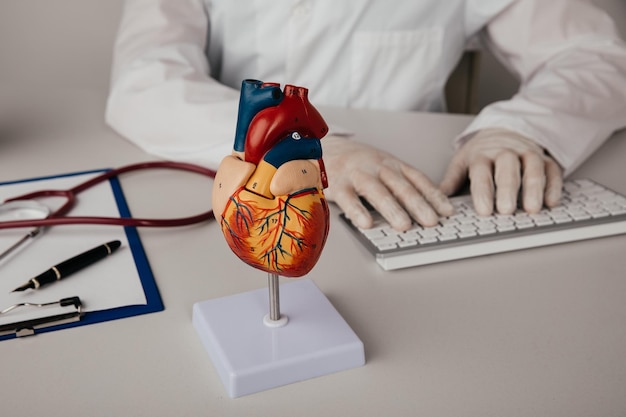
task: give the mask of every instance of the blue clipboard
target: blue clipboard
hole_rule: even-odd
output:
[[[34,334],[44,333],[69,328],[157,312],[164,310],[164,306],[136,227],[114,226],[115,227],[123,227],[132,255],[146,300],[146,304],[130,305],[95,311],[88,311],[83,313],[79,320],[67,323],[42,327],[35,330]],[[115,177],[108,180],[120,217],[127,218],[132,217],[119,180]],[[0,182],[0,186],[76,176],[90,174],[105,173],[106,169],[86,171],[5,182]],[[18,337],[14,333],[0,336],[0,341]],[[6,306],[0,306],[1,310]]]

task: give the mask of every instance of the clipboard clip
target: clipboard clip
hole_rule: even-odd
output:
[[[82,302],[78,296],[60,299],[59,301],[44,303],[21,303],[15,304],[0,311],[0,315],[4,314],[21,307],[28,307],[43,308],[53,306],[67,307],[69,308],[73,307],[73,311],[38,318],[0,325],[0,336],[11,334],[15,334],[16,337],[23,337],[36,334],[34,330],[49,327],[79,321],[83,313],[82,308]]]

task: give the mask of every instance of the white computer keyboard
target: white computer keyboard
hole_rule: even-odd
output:
[[[396,232],[378,213],[374,212],[375,224],[372,229],[361,229],[354,227],[344,214],[340,215],[359,239],[373,254],[383,269],[390,270],[503,252],[594,238],[626,233],[626,197],[590,180],[570,180],[564,184],[562,203],[558,207],[543,210],[536,214],[528,214],[521,210],[511,215],[478,216],[474,211],[470,195],[451,198],[457,212],[452,216],[441,219],[438,226],[425,228],[415,224],[407,232]]]

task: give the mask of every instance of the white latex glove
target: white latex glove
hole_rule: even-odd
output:
[[[441,190],[447,195],[451,195],[460,189],[469,177],[470,189],[475,210],[479,215],[491,215],[494,209],[494,199],[498,213],[511,214],[516,210],[519,191],[522,190],[522,206],[528,213],[536,213],[545,205],[551,208],[559,204],[563,182],[561,168],[557,162],[545,153],[543,148],[534,142],[516,133],[502,129],[487,129],[479,132],[465,143],[452,158],[440,186]]]
[[[393,228],[402,231],[409,229],[413,219],[423,226],[433,226],[437,224],[439,217],[453,214],[454,209],[448,199],[430,179],[418,170],[388,153],[365,144],[342,137],[328,136],[322,140],[324,165],[327,173],[329,185],[325,193],[328,199],[337,203],[351,221],[357,226],[363,228],[370,228],[374,224],[371,216],[358,197],[364,197],[390,224]]]

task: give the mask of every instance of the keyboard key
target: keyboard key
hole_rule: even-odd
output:
[[[384,244],[376,245],[377,248],[381,251],[387,251],[392,250],[397,248],[397,245],[394,243],[388,243]]]
[[[381,238],[386,236],[383,231],[379,228],[373,228],[371,229],[360,229],[361,233],[365,236],[371,239]]]
[[[437,229],[433,228],[427,228],[419,232],[419,235],[423,238],[435,237],[439,236],[439,233]]]
[[[389,235],[387,236],[381,237],[379,238],[371,239],[372,242],[378,246],[380,245],[393,244],[403,241],[402,240],[398,235]]]
[[[438,242],[438,239],[435,237],[426,237],[418,239],[418,242],[421,244],[429,244],[433,243]]]
[[[398,247],[410,247],[415,246],[418,244],[417,240],[405,240],[398,243]]]

